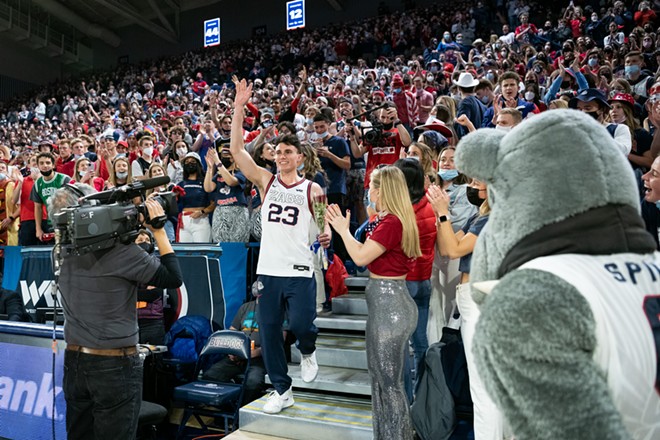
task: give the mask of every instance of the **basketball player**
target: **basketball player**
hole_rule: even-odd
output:
[[[243,108],[252,96],[252,85],[247,86],[246,81],[234,79],[236,86],[235,110],[232,122],[230,149],[235,162],[247,178],[258,186],[264,200],[261,210],[262,222],[262,232],[261,247],[257,269],[260,291],[257,304],[257,310],[261,334],[262,352],[267,372],[275,390],[269,396],[262,410],[267,413],[276,413],[294,404],[283,344],[282,325],[285,309],[288,313],[288,328],[297,338],[297,346],[302,354],[301,373],[304,382],[314,381],[318,372],[315,351],[317,330],[313,323],[316,316],[316,286],[313,274],[313,254],[310,248],[310,229],[314,224],[312,201],[314,196],[324,194],[319,185],[305,179],[298,174],[297,168],[303,161],[299,140],[295,135],[282,136],[274,151],[278,172],[275,176],[269,171],[256,165],[244,147],[243,134]],[[327,248],[330,243],[330,227],[326,224],[325,231],[318,237],[321,245]]]

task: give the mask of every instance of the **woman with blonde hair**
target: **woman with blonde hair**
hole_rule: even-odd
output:
[[[436,172],[434,168],[433,159],[433,152],[429,146],[421,142],[412,142],[408,148],[407,157],[419,160],[425,177],[425,183],[424,188],[426,189],[433,183],[435,183]]]
[[[408,347],[408,342],[417,324],[417,308],[408,291],[405,279],[413,260],[421,256],[418,227],[403,172],[394,166],[387,166],[372,171],[369,189],[370,198],[379,212],[376,225],[363,244],[356,240],[349,231],[350,211],[344,216],[338,206],[333,204],[328,207],[326,219],[344,241],[348,253],[357,266],[367,265],[371,276],[365,290],[369,314],[366,331],[368,368],[371,376],[373,438],[377,440],[391,439],[408,440],[414,437],[408,402],[403,381],[404,357]]]

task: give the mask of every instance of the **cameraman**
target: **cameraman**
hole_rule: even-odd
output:
[[[398,118],[396,105],[391,102],[386,102],[381,109],[375,111],[379,119],[373,124],[373,128],[369,131],[365,130],[361,133],[360,129],[351,124],[346,125],[346,131],[349,137],[351,150],[355,158],[360,158],[368,153],[364,183],[365,193],[369,186],[371,172],[380,165],[390,165],[400,158],[402,152],[411,144],[412,140],[409,133],[403,124]],[[371,136],[372,142],[367,141],[365,134],[382,129],[382,134],[378,136]]]
[[[65,353],[63,388],[67,405],[66,424],[68,439],[130,439],[135,437],[141,401],[143,373],[142,362],[137,352],[138,332],[136,308],[137,304],[137,284],[144,284],[162,288],[178,288],[182,283],[182,274],[175,255],[163,229],[156,229],[149,225],[159,249],[160,262],[152,258],[141,248],[133,243],[125,244],[117,243],[110,248],[79,256],[65,255],[61,268],[60,283],[61,300],[65,318],[64,334],[67,345]],[[51,219],[64,208],[77,204],[79,194],[69,186],[63,186],[49,200],[49,212]],[[150,199],[145,202],[150,218],[156,218],[165,214],[157,200]],[[76,183],[74,187],[86,195],[95,191],[87,185]]]

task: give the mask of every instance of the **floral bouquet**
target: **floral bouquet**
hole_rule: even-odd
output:
[[[321,234],[325,230],[325,216],[327,208],[327,196],[324,194],[317,194],[312,197],[312,205],[314,218],[315,222]],[[328,266],[327,250],[321,247],[320,243],[317,240],[313,245],[314,252],[322,251],[321,257],[322,261],[323,270],[327,270]]]

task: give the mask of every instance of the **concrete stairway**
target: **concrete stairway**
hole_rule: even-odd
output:
[[[240,411],[240,430],[226,438],[246,439],[257,438],[270,439],[281,438],[307,440],[353,440],[372,439],[370,388],[370,379],[367,370],[365,343],[365,334],[367,313],[364,287],[368,279],[364,277],[350,277],[346,281],[350,293],[332,300],[333,313],[327,316],[320,316],[314,321],[319,330],[316,353],[319,370],[318,378],[312,383],[304,383],[300,376],[300,352],[292,346],[292,362],[289,366],[289,374],[293,380],[295,405],[275,415],[264,414],[261,410],[266,400],[266,396],[243,407]]]

